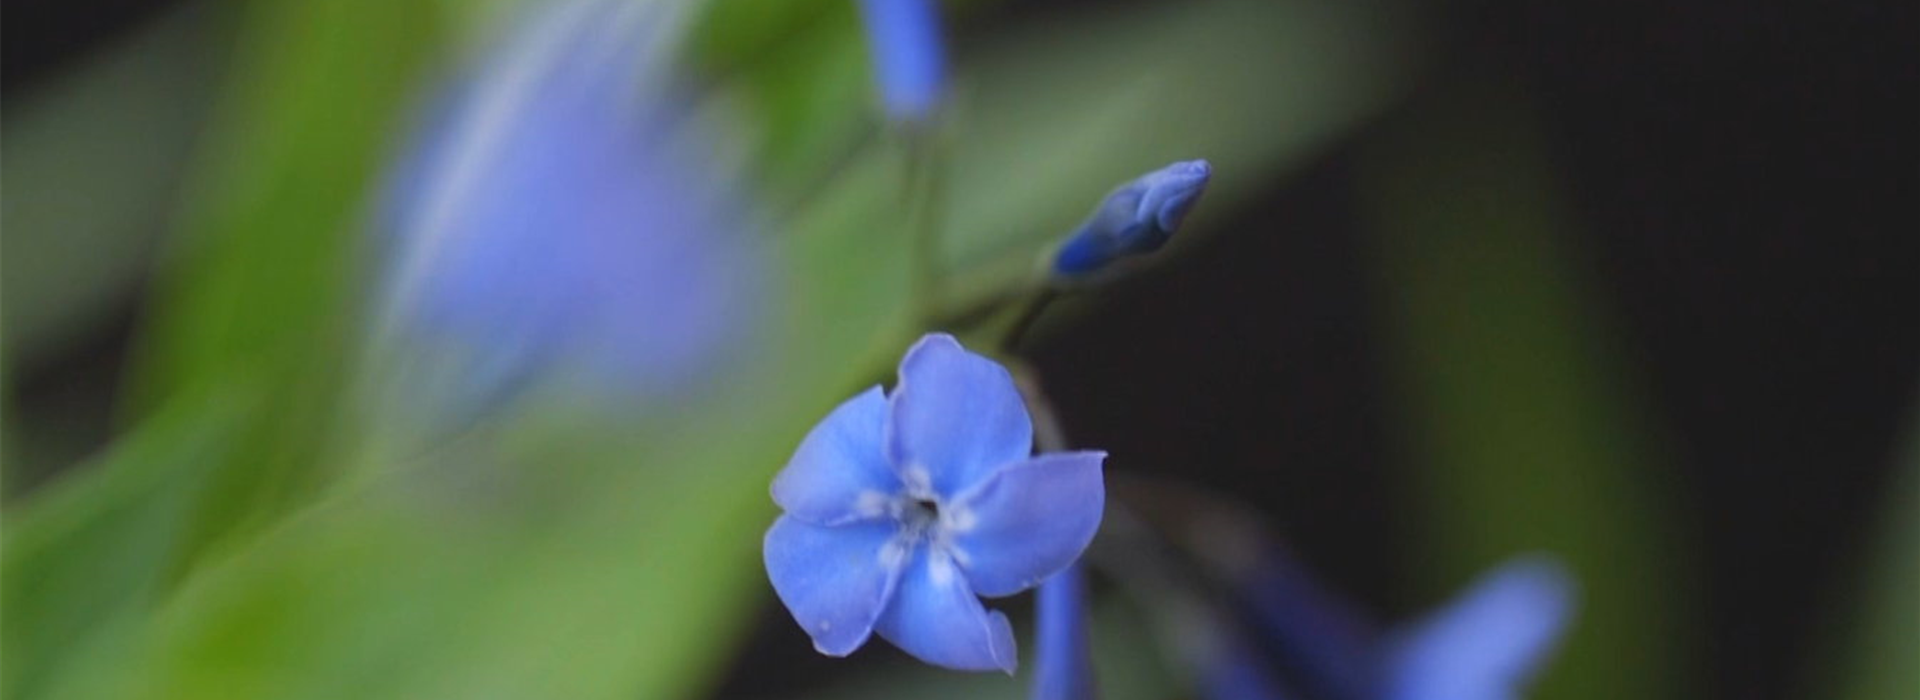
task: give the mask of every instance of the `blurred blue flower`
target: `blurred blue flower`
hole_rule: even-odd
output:
[[[1098,272],[1120,258],[1156,251],[1168,241],[1203,194],[1211,175],[1210,164],[1203,159],[1175,163],[1135,179],[1110,193],[1095,212],[1059,248],[1052,261],[1052,271],[1057,278],[1072,279]]]
[[[1230,625],[1218,624],[1205,642],[1206,667],[1202,669],[1199,680],[1201,697],[1216,700],[1285,700],[1294,697],[1274,674],[1272,668],[1240,635],[1226,631]]]
[[[1010,626],[1003,613],[986,610],[977,596],[1008,596],[1026,589],[1070,565],[1087,546],[1100,522],[1104,500],[1101,451],[1065,452],[1031,456],[1033,425],[1008,370],[963,348],[949,335],[932,333],[913,345],[900,363],[898,384],[889,397],[876,386],[840,405],[807,435],[772,485],[772,497],[785,511],[765,535],[764,560],[775,591],[821,653],[842,657],[860,647],[873,631],[924,662],[955,669],[1013,671],[1017,661]]]
[[[1246,580],[1262,588],[1249,591],[1249,618],[1275,656],[1265,657],[1247,653],[1243,644],[1222,643],[1224,657],[1206,665],[1202,678],[1214,700],[1246,700],[1273,696],[1278,688],[1269,673],[1281,667],[1300,675],[1297,681],[1327,697],[1367,700],[1507,700],[1520,697],[1519,691],[1558,640],[1571,614],[1574,583],[1559,564],[1544,557],[1523,557],[1509,561],[1483,577],[1458,598],[1419,622],[1383,635],[1370,633],[1366,622],[1283,559],[1268,561],[1261,576]],[[1239,627],[1234,620],[1214,620],[1214,635],[1231,642]]]
[[[1098,696],[1092,664],[1088,625],[1087,594],[1082,565],[1075,563],[1042,583],[1036,596],[1037,638],[1036,671],[1031,694],[1032,700],[1095,700]]]
[[[709,161],[713,149],[688,127],[685,102],[666,83],[666,22],[643,3],[584,0],[533,7],[437,107],[400,168],[388,217],[391,266],[385,318],[389,331],[430,352],[430,364],[454,386],[432,400],[461,413],[500,399],[560,369],[580,373],[580,385],[623,395],[653,395],[690,384],[743,332],[764,268],[732,192]]]
[[[1559,639],[1571,614],[1574,583],[1560,564],[1547,558],[1524,557],[1509,561],[1472,584],[1467,591],[1449,605],[1397,634],[1388,647],[1384,700],[1505,700],[1519,697],[1519,691]]]
[[[861,0],[860,4],[883,104],[889,116],[895,120],[912,122],[926,119],[938,104],[945,79],[945,59],[937,4],[932,0]]]
[[[1283,551],[1271,545],[1245,565],[1235,578],[1239,581],[1246,618],[1274,652],[1288,660],[1287,666],[1300,672],[1299,684],[1305,689],[1327,697],[1366,698],[1378,682],[1372,656],[1379,631],[1363,613],[1333,591],[1327,589]]]

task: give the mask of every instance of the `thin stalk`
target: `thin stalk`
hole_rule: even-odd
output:
[[[906,133],[906,174],[904,186],[910,241],[909,259],[910,289],[910,305],[915,325],[929,328],[938,322],[944,283],[944,270],[940,260],[945,189],[942,152],[930,131],[915,130]]]
[[[1010,354],[1017,354],[1035,323],[1045,311],[1061,294],[1059,290],[1049,287],[1037,290],[1031,294],[1003,337],[1002,344],[1003,351]]]

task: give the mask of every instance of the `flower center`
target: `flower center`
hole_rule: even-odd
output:
[[[900,516],[901,521],[911,530],[923,532],[932,528],[940,521],[940,508],[937,500],[931,498],[915,497],[907,497],[904,501]]]

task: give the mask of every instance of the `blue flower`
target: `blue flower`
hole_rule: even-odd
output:
[[[1229,588],[1232,613],[1203,610],[1194,617],[1205,652],[1194,655],[1205,697],[1215,700],[1251,700],[1284,696],[1289,686],[1310,696],[1354,700],[1508,700],[1516,698],[1569,624],[1576,583],[1556,560],[1539,554],[1514,558],[1485,574],[1454,600],[1420,620],[1383,632],[1368,616],[1322,585],[1305,569],[1241,518],[1215,517],[1187,530],[1184,538],[1203,566]]]
[[[1519,690],[1558,641],[1571,615],[1574,584],[1562,566],[1550,559],[1525,557],[1509,561],[1481,578],[1449,605],[1398,633],[1387,654],[1384,700],[1506,700],[1519,697]]]
[[[688,126],[686,101],[666,84],[665,51],[670,23],[642,3],[585,0],[534,7],[437,108],[397,173],[384,243],[390,255],[385,330],[428,355],[412,368],[433,374],[425,401],[456,413],[472,413],[562,369],[582,375],[582,385],[618,394],[649,396],[695,383],[740,334],[753,309],[764,267],[733,192],[706,159],[711,151]]]
[[[883,103],[890,118],[901,121],[920,121],[928,117],[937,105],[945,78],[945,58],[936,3],[931,0],[861,0],[860,5]]]
[[[1510,561],[1484,576],[1458,598],[1418,622],[1383,635],[1365,634],[1366,622],[1283,559],[1273,558],[1256,579],[1263,590],[1253,591],[1249,618],[1264,634],[1266,643],[1284,662],[1254,657],[1231,640],[1238,627],[1232,620],[1213,621],[1222,649],[1203,675],[1210,699],[1247,700],[1274,697],[1279,687],[1267,673],[1280,666],[1299,672],[1300,682],[1330,697],[1378,700],[1513,700],[1564,631],[1572,608],[1573,582],[1560,565],[1543,557],[1522,557]]]
[[[1156,251],[1168,241],[1203,194],[1211,175],[1210,164],[1203,159],[1175,163],[1140,177],[1110,193],[1100,206],[1056,252],[1052,264],[1053,273],[1060,278],[1070,279],[1098,272],[1120,258]]]
[[[954,669],[1014,671],[1016,663],[1014,641],[1005,615],[985,608],[977,596],[997,597],[1017,594],[1069,566],[1087,546],[1099,524],[1104,504],[1101,451],[1064,452],[1032,456],[1032,421],[1006,368],[964,349],[949,335],[932,333],[913,345],[900,363],[898,384],[889,396],[876,386],[836,407],[805,439],[772,484],[772,497],[785,511],[765,535],[764,560],[775,591],[821,653],[840,657],[858,649],[874,632],[925,662]]]
[[[1198,643],[1206,645],[1207,665],[1200,675],[1200,697],[1216,700],[1286,700],[1295,697],[1273,673],[1267,662],[1260,657],[1248,641],[1233,633],[1221,630],[1226,624],[1217,624],[1211,636]]]

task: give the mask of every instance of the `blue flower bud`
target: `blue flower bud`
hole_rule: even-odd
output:
[[[1203,193],[1211,177],[1211,166],[1203,159],[1175,163],[1140,177],[1110,193],[1101,205],[1057,251],[1052,262],[1052,272],[1058,279],[1069,280],[1099,272],[1120,258],[1154,252],[1168,241]]]
[[[920,121],[929,116],[938,103],[945,79],[945,59],[937,7],[932,0],[862,0],[860,4],[882,100],[889,117],[898,121]]]

